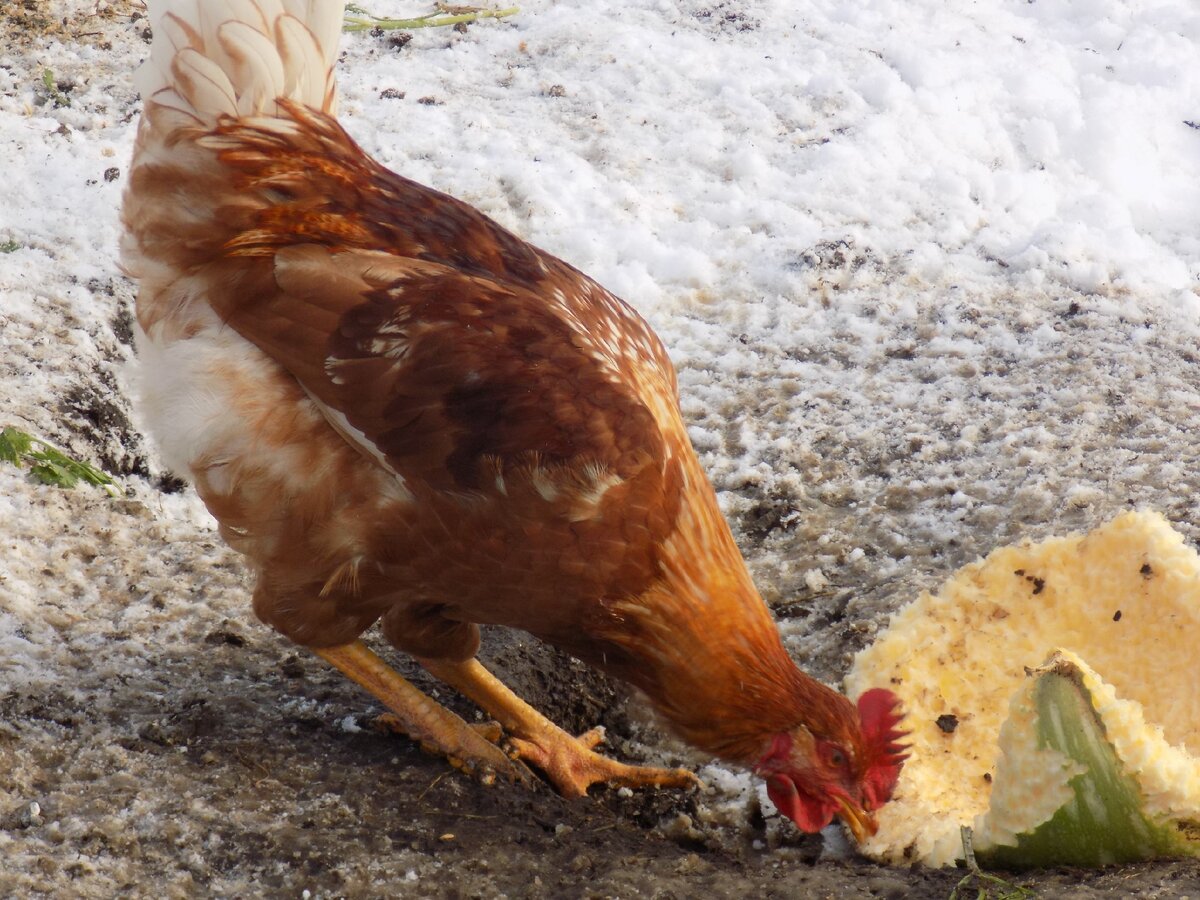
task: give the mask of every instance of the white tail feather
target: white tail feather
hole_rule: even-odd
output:
[[[333,72],[345,3],[331,0],[151,0],[151,22],[154,34],[151,56],[137,74],[136,83],[144,99],[162,107],[176,109],[208,125],[221,115],[271,117],[279,114],[275,101],[284,98],[335,114],[336,92]]]

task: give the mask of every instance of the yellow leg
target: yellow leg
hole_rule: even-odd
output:
[[[530,782],[527,768],[510,758],[477,729],[427,696],[397,673],[359,640],[339,647],[315,649],[316,653],[366,690],[394,713],[394,724],[427,749],[445,754],[453,765],[478,775],[486,782],[491,782],[498,773],[516,781]]]
[[[427,670],[468,697],[496,719],[509,734],[512,745],[518,756],[542,770],[563,796],[582,797],[590,785],[597,783],[634,787],[691,787],[699,783],[694,774],[684,769],[667,769],[623,764],[595,753],[592,749],[603,741],[603,728],[595,728],[576,738],[565,732],[516,695],[476,660],[472,659],[462,663],[428,660],[420,660]]]

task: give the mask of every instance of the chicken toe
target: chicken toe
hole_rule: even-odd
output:
[[[583,797],[591,785],[601,783],[613,786],[686,788],[698,785],[698,778],[689,770],[625,764],[596,753],[583,738],[573,737],[547,721],[547,727],[537,729],[538,733],[531,739],[512,737],[510,743],[518,757],[540,769],[564,797]]]
[[[428,751],[445,755],[453,766],[476,776],[488,784],[498,775],[522,783],[532,783],[531,773],[521,762],[510,757],[490,739],[498,731],[493,727],[479,728],[468,723],[427,696],[397,673],[359,640],[349,644],[330,648],[313,648],[315,652],[385,705],[392,713],[379,718],[380,724],[409,736]]]
[[[462,663],[422,660],[422,664],[433,674],[471,699],[496,718],[508,734],[509,745],[517,757],[540,769],[564,797],[583,797],[591,785],[601,783],[617,786],[685,788],[699,785],[698,778],[689,770],[630,765],[607,758],[593,749],[604,740],[604,729],[595,727],[577,738],[568,734],[516,695],[477,661],[473,659]]]

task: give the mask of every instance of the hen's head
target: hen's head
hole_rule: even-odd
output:
[[[816,832],[828,825],[836,814],[840,816],[860,843],[877,828],[873,813],[890,798],[906,755],[901,739],[908,733],[898,729],[902,718],[897,697],[886,689],[872,689],[858,699],[856,713],[847,701],[845,710],[831,710],[826,728],[799,726],[773,736],[763,756],[753,769],[766,780],[769,797],[778,809],[805,832]]]

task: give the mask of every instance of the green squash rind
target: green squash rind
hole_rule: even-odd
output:
[[[1030,832],[1018,835],[1016,845],[976,846],[977,858],[987,867],[1018,869],[1060,865],[1091,867],[1139,861],[1156,858],[1200,855],[1200,842],[1189,825],[1154,820],[1143,813],[1144,799],[1136,781],[1126,772],[1109,741],[1077,666],[1058,657],[1031,674],[1037,678],[1032,693],[1037,712],[1037,747],[1051,749],[1082,765],[1083,771],[1068,781],[1074,795],[1056,813]]]

